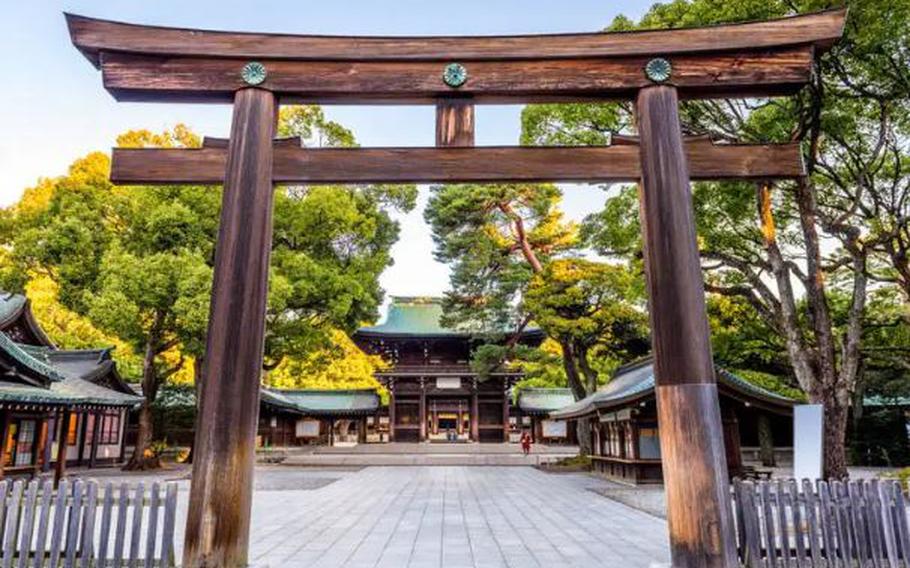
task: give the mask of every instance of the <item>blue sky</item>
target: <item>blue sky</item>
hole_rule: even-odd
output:
[[[181,121],[202,135],[227,136],[230,123],[229,106],[117,103],[101,88],[99,73],[71,46],[62,15],[64,11],[95,17],[150,24],[232,30],[330,34],[411,35],[545,33],[600,30],[619,14],[638,17],[650,6],[652,0],[573,0],[558,2],[539,0],[462,0],[450,3],[410,0],[313,1],[243,0],[94,0],[72,1],[29,0],[7,2],[0,23],[0,52],[4,53],[4,81],[0,102],[0,207],[13,203],[39,178],[63,174],[74,159],[90,151],[111,148],[118,133],[133,128],[166,129]],[[363,146],[431,146],[434,140],[434,110],[430,107],[327,107],[327,115],[352,129]],[[426,188],[422,188],[419,210],[401,218],[403,234],[394,251],[395,265],[383,275],[382,283],[389,294],[439,294],[447,287],[447,269],[433,261],[431,240],[420,211],[426,199]],[[520,107],[480,107],[476,114],[478,145],[518,143]],[[602,206],[604,193],[593,187],[566,186],[565,211],[576,220]]]

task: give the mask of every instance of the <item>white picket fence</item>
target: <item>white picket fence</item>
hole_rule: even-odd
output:
[[[145,568],[174,566],[174,541],[177,494],[177,484],[153,483],[147,492],[143,483],[131,487],[126,483],[115,485],[109,482],[102,487],[95,481],[62,481],[55,492],[52,481],[6,481],[0,482],[0,568],[87,568],[114,567]]]

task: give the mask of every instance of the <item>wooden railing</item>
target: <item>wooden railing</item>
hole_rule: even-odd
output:
[[[96,481],[62,481],[56,492],[51,481],[32,481],[26,484],[21,481],[0,481],[0,568],[117,567],[174,567],[174,540],[177,493],[176,484],[153,483],[148,491],[142,482],[135,485],[106,483],[102,489]]]
[[[733,498],[738,550],[741,562],[749,568],[857,567],[890,568],[910,568],[910,536],[905,499],[899,483],[892,480],[833,482],[762,481],[755,483],[736,480],[733,485]]]

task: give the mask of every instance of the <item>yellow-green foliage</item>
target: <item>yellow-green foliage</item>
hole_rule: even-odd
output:
[[[286,389],[343,389],[376,388],[385,399],[386,393],[374,376],[374,371],[388,367],[380,357],[366,354],[357,347],[346,333],[335,329],[331,333],[332,346],[301,357],[287,356],[277,368],[267,374],[264,382],[269,386]]]
[[[128,378],[138,377],[141,372],[141,361],[130,345],[115,336],[103,332],[94,326],[88,319],[64,307],[58,300],[58,285],[49,276],[33,276],[26,286],[26,294],[31,302],[31,309],[42,328],[56,345],[65,349],[88,349],[106,347],[114,347],[113,355],[118,364],[119,373]]]

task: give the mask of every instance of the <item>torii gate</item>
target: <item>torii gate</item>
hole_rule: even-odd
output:
[[[496,37],[340,37],[218,32],[133,25],[66,15],[72,41],[102,73],[105,88],[119,101],[186,101],[234,104],[230,140],[208,140],[202,149],[114,149],[112,178],[115,183],[224,183],[224,197],[217,247],[204,376],[204,393],[198,423],[184,559],[184,566],[246,566],[271,233],[272,189],[278,183],[614,181],[640,182],[641,209],[672,558],[676,567],[731,567],[737,564],[722,432],[689,183],[690,179],[789,179],[805,174],[797,145],[720,146],[703,139],[683,140],[678,119],[678,98],[749,97],[792,94],[809,81],[817,53],[830,47],[842,34],[845,11],[832,11],[763,22],[661,31]],[[569,148],[474,147],[474,104],[601,101],[635,99],[640,141],[618,139],[612,146]],[[435,104],[437,148],[304,149],[298,141],[274,140],[278,103]]]

